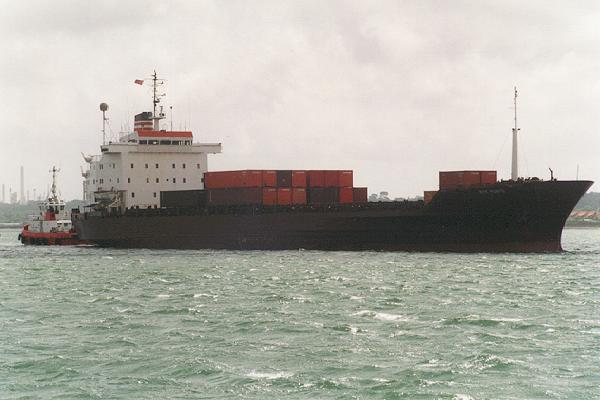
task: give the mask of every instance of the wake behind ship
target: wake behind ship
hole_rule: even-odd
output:
[[[71,218],[81,239],[100,246],[143,248],[284,250],[289,249],[325,250],[348,250],[500,252],[561,251],[561,234],[568,215],[591,185],[592,181],[568,181],[516,178],[516,145],[513,154],[513,179],[498,182],[495,171],[460,171],[440,172],[440,190],[425,193],[424,200],[381,203],[367,202],[367,189],[353,187],[352,170],[255,170],[208,172],[207,154],[219,153],[222,145],[214,143],[195,144],[191,132],[177,132],[159,129],[164,114],[156,109],[160,99],[157,90],[163,82],[154,73],[152,78],[154,111],[136,115],[135,130],[116,143],[102,144],[100,156],[86,157],[90,169],[84,173],[84,196],[91,205],[82,212],[75,211]],[[517,128],[516,121],[513,138],[515,145]]]

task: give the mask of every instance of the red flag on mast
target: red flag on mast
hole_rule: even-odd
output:
[[[144,81],[145,80],[141,80],[138,79],[134,80],[134,83],[137,84],[142,85]]]

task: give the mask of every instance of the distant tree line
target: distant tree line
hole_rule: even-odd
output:
[[[0,223],[24,223],[29,215],[38,215],[39,213],[38,202],[31,201],[25,205],[17,204],[8,204],[0,203]],[[73,208],[77,208],[84,203],[80,200],[73,200],[66,202],[66,208],[69,210]]]
[[[587,211],[593,211],[600,210],[600,192],[592,192],[585,194],[575,207],[576,210]]]

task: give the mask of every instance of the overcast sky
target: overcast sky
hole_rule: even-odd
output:
[[[115,137],[123,126],[132,126],[133,114],[151,109],[150,89],[133,84],[134,79],[148,78],[154,69],[167,80],[165,106],[173,106],[174,128],[192,128],[196,141],[223,142],[223,154],[208,157],[210,170],[258,168],[287,169],[354,169],[356,186],[369,186],[369,193],[387,190],[394,196],[410,196],[437,188],[438,170],[497,169],[500,177],[509,178],[514,85],[519,89],[520,175],[548,178],[551,166],[559,179],[575,179],[578,164],[581,178],[600,181],[600,3],[593,1],[323,1],[58,1],[3,1],[0,16],[0,75],[2,80],[0,102],[0,182],[18,192],[20,164],[25,166],[26,188],[46,191],[51,165],[61,166],[60,187],[66,199],[81,198],[81,152],[97,155],[102,138],[99,102],[108,102],[112,133]]]

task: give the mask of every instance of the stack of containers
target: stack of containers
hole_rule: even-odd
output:
[[[439,171],[439,186],[440,190],[454,189],[459,188],[467,188],[477,186],[492,185],[496,183],[497,179],[497,171],[482,171],[476,170],[474,171]]]
[[[353,171],[349,170],[242,170],[240,171],[228,171],[208,172],[204,173],[204,184],[207,195],[207,204],[212,205],[256,204],[269,205],[342,204],[367,203],[367,188],[353,188]]]

